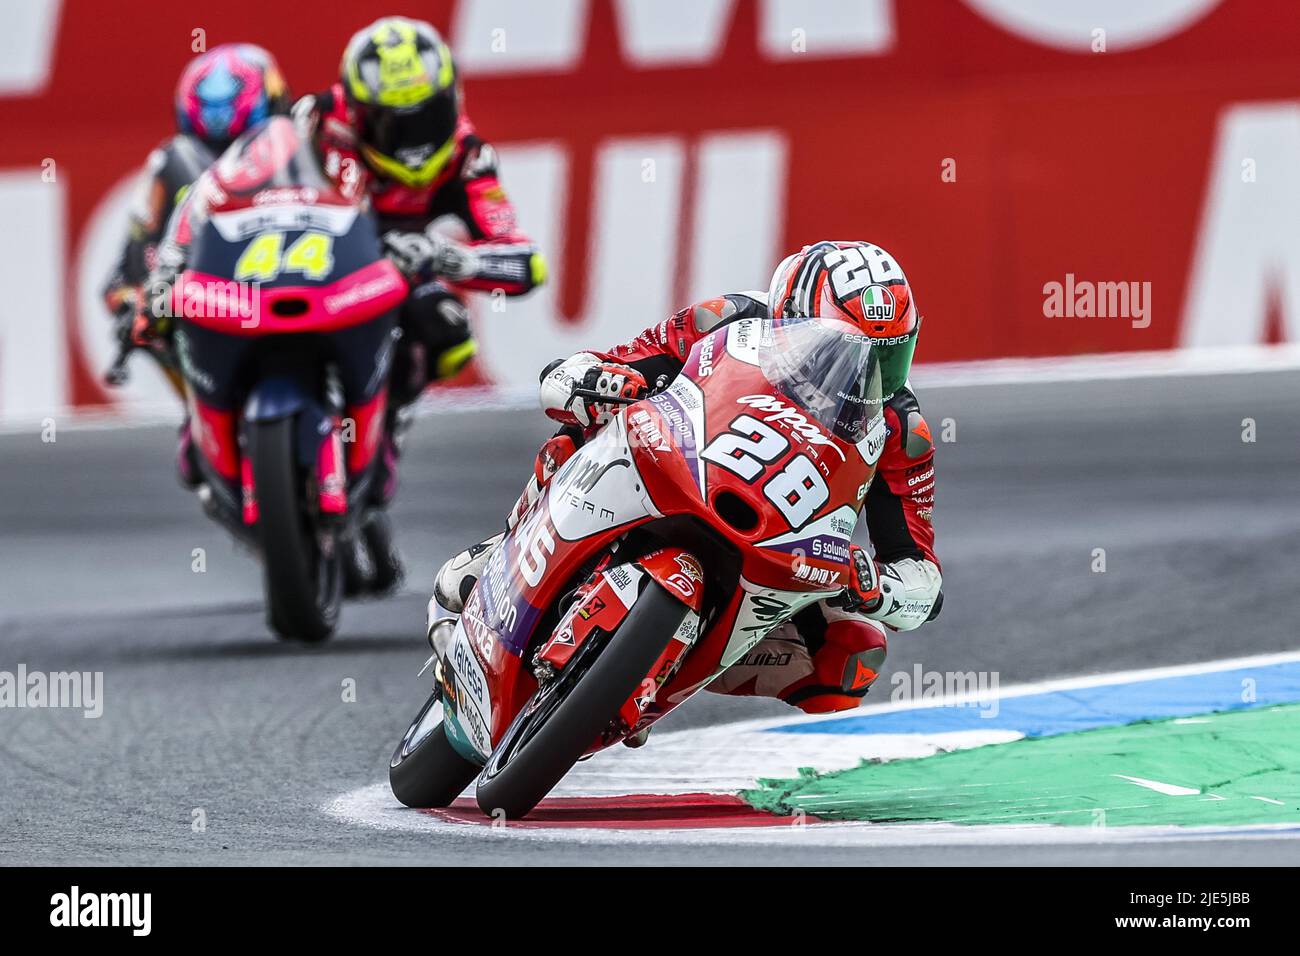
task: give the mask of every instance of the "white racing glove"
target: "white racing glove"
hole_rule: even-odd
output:
[[[423,232],[390,231],[383,236],[384,246],[389,257],[409,279],[429,274],[457,281],[468,279],[477,273],[479,266],[478,256],[471,247],[429,228]]]
[[[306,94],[298,99],[290,108],[290,115],[295,127],[300,134],[308,134],[312,126],[317,103],[316,95]]]
[[[900,631],[913,630],[934,617],[941,603],[942,576],[937,566],[930,561],[909,558],[878,565],[881,597],[878,607],[863,612],[865,617],[878,621]]]
[[[877,610],[881,604],[881,590],[879,570],[868,551],[853,543],[850,547],[850,583],[843,593],[834,603],[851,612],[865,614]]]
[[[851,574],[850,583],[842,594],[825,602],[832,608],[880,622],[900,632],[915,629],[935,615],[940,604],[942,578],[939,569],[929,560],[908,559],[877,564],[864,549],[854,543],[850,551]]]
[[[569,425],[579,425],[585,428],[606,423],[625,401],[641,398],[648,390],[644,377],[634,369],[622,364],[604,361],[590,353],[582,352],[549,367],[543,372],[539,392],[539,401],[545,413],[553,419]]]

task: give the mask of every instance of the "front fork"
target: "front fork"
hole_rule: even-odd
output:
[[[580,587],[550,637],[533,657],[533,672],[540,685],[550,681],[571,661],[580,647],[596,633],[613,634],[625,618],[645,587],[659,586],[686,605],[687,612],[682,622],[635,691],[620,708],[618,737],[626,736],[639,731],[643,716],[655,699],[659,690],[675,673],[698,638],[704,588],[702,566],[692,554],[677,547],[665,547],[650,553],[629,564],[599,566],[591,578]]]
[[[331,374],[326,390],[328,408],[323,408],[314,400],[302,396],[296,406],[285,410],[295,418],[295,439],[298,443],[297,456],[303,465],[314,468],[316,496],[314,506],[317,513],[332,524],[340,520],[348,513],[348,462],[344,446],[344,420],[341,412],[342,394],[335,377]],[[240,457],[241,515],[244,524],[251,527],[258,522],[259,512],[251,458],[246,453]],[[308,466],[308,460],[313,457],[308,436],[318,436],[314,452],[314,462]]]

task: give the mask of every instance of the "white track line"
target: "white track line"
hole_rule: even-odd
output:
[[[1001,730],[924,734],[759,734],[772,728],[887,712],[955,706],[980,699],[978,693],[931,700],[887,702],[839,714],[755,719],[653,735],[649,747],[634,752],[617,747],[577,766],[555,791],[557,795],[607,796],[634,793],[733,792],[752,785],[758,777],[793,777],[801,766],[815,765],[820,771],[855,766],[862,758],[897,759],[1018,739],[1018,732]],[[941,845],[1112,842],[1255,837],[1300,837],[1300,825],[1217,827],[1092,827],[922,824],[877,824],[838,822],[793,827],[620,830],[601,828],[494,828],[444,821],[398,806],[385,782],[341,794],[320,809],[348,825],[439,833],[486,833],[486,837],[603,842],[771,843],[812,839],[818,845]],[[1002,688],[998,697],[1005,698],[1297,662],[1300,652],[1286,652],[1025,683]],[[1163,784],[1129,778],[1143,786]]]
[[[320,809],[342,823],[383,830],[416,832],[462,839],[589,843],[593,844],[756,845],[849,847],[1103,844],[1236,839],[1300,839],[1300,826],[1292,824],[1215,827],[1144,826],[1140,827],[1073,827],[1046,825],[877,824],[858,822],[809,823],[753,828],[647,829],[509,827],[450,822],[397,806],[386,784],[376,784],[343,794]]]
[[[1250,345],[1225,347],[1221,349],[1181,349],[1059,357],[985,360],[980,361],[918,364],[915,369],[915,385],[927,388],[949,388],[988,385],[1011,385],[1213,375],[1295,370],[1300,367],[1300,343],[1274,345]]]
[[[999,688],[996,699],[1001,700],[1038,694],[1098,687],[1280,664],[1300,662],[1300,650],[1130,670],[1014,684]],[[969,693],[945,696],[937,699],[912,699],[865,705],[847,712],[808,716],[793,714],[787,717],[751,719],[723,725],[729,732],[761,731],[796,723],[809,724],[867,716],[872,714],[942,707],[977,706],[988,702],[988,695],[974,691]],[[692,733],[688,730],[674,733]]]
[[[1169,796],[1183,796],[1200,795],[1201,791],[1197,789],[1122,774],[1113,774],[1112,776],[1122,779],[1141,787]]]

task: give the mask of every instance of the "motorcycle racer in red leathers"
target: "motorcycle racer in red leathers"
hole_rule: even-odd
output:
[[[546,263],[537,248],[518,227],[515,212],[498,179],[496,151],[480,137],[464,109],[462,89],[450,49],[430,23],[400,17],[384,17],[354,34],[342,57],[339,81],[323,93],[302,98],[294,108],[295,117],[310,130],[326,172],[348,197],[367,202],[379,218],[390,255],[411,281],[411,294],[400,312],[403,337],[395,355],[389,384],[394,406],[405,406],[418,397],[428,383],[455,375],[476,352],[463,297],[467,291],[522,296],[546,281]],[[377,491],[386,502],[395,490],[396,446],[390,441],[386,449],[387,481],[377,482]],[[459,221],[468,237],[462,242],[432,228],[433,222],[447,215]]]
[[[932,516],[934,486],[933,445],[930,432],[907,380],[921,319],[906,277],[894,259],[880,247],[864,242],[818,242],[786,258],[774,273],[768,293],[732,293],[689,306],[624,344],[603,352],[585,351],[547,366],[541,377],[540,400],[545,412],[564,426],[538,453],[534,474],[506,524],[512,528],[541,494],[543,487],[588,436],[614,413],[618,405],[590,397],[594,393],[617,399],[638,398],[667,386],[683,367],[696,341],[727,323],[748,318],[778,316],[827,316],[851,322],[870,338],[881,357],[887,439],[863,507],[875,558],[855,544],[851,548],[851,585],[842,596],[820,602],[772,632],[708,686],[717,693],[776,697],[811,714],[856,708],[882,669],[887,647],[886,630],[910,631],[936,616],[942,604],[940,565],[935,552]],[[437,649],[502,535],[497,535],[449,560],[438,573],[429,609],[429,638]]]

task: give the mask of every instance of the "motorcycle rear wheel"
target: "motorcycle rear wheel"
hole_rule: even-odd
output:
[[[607,729],[622,705],[637,689],[678,628],[689,609],[657,584],[649,581],[613,635],[601,646],[584,645],[555,681],[539,689],[517,715],[484,766],[476,788],[476,800],[485,814],[513,819],[523,817],[537,805]]]
[[[258,506],[258,535],[261,543],[268,625],[282,637],[316,643],[331,637],[337,625],[343,589],[342,563],[337,537],[332,552],[324,554],[304,516],[294,444],[295,431],[292,417],[252,423],[248,434]]]

